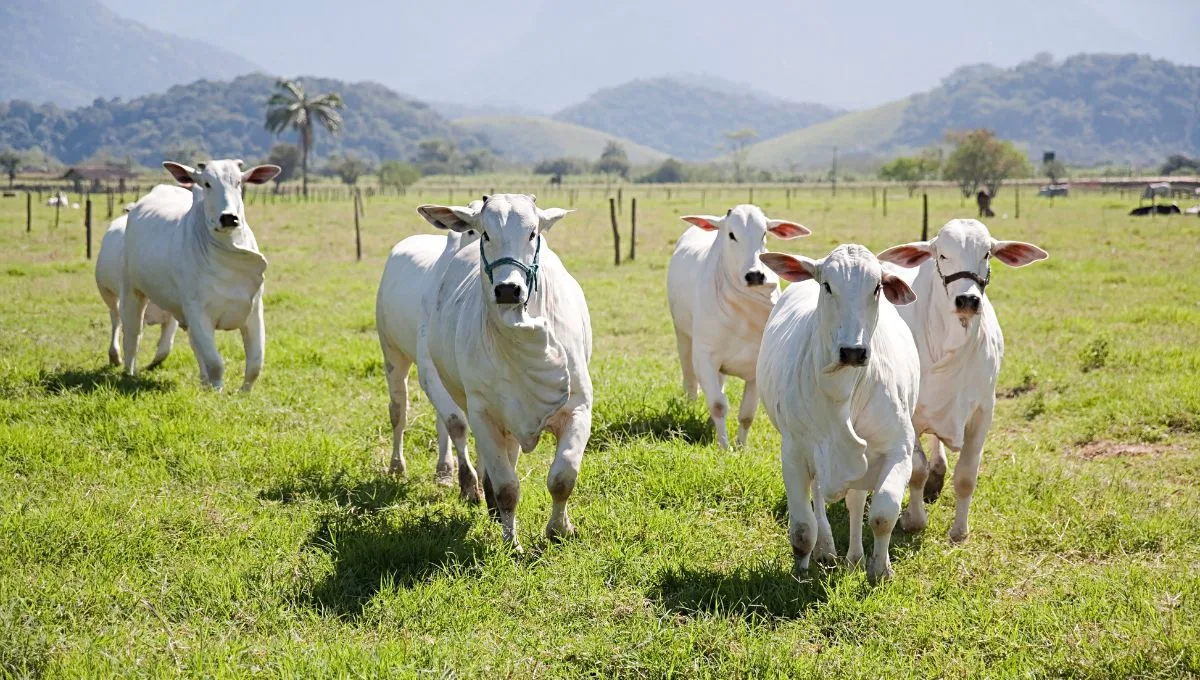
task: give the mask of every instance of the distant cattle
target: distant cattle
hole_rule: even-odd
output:
[[[992,198],[991,194],[986,189],[981,189],[976,195],[976,200],[979,211],[979,217],[993,217],[994,213],[990,207]]]
[[[1142,206],[1132,209],[1129,214],[1131,216],[1144,216],[1156,214],[1163,215],[1181,214],[1182,212],[1178,205],[1173,204]]]
[[[1069,184],[1050,184],[1040,187],[1038,195],[1044,197],[1065,197],[1069,196]]]

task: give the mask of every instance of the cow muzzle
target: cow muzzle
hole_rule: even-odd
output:
[[[240,226],[240,219],[238,215],[234,213],[224,213],[220,215],[218,221],[221,228],[235,228]]]
[[[867,347],[861,346],[844,346],[839,348],[839,361],[841,365],[857,367],[865,366],[869,358],[869,351]]]
[[[764,285],[766,280],[765,274],[761,271],[755,270],[751,270],[745,274],[744,278],[748,286],[754,287]]]
[[[980,296],[973,294],[958,295],[954,298],[955,310],[956,314],[970,316],[978,314],[980,310],[981,302]]]
[[[515,283],[502,283],[494,286],[494,294],[497,304],[502,304],[506,305],[519,304],[523,301],[524,293],[523,287]]]

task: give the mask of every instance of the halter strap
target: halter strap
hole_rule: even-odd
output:
[[[480,238],[480,256],[483,269],[488,278],[490,283],[494,283],[493,270],[502,265],[511,265],[521,270],[525,274],[526,285],[531,292],[538,291],[538,274],[540,266],[540,249],[543,238],[538,234],[532,265],[527,265],[512,257],[504,257],[489,263],[484,250],[484,240]]]
[[[935,261],[935,265],[938,275],[942,279],[944,287],[948,288],[949,284],[957,280],[966,279],[973,281],[979,286],[981,293],[984,292],[987,286],[990,282],[991,267],[989,262],[986,275],[982,278],[972,271],[962,271],[946,275],[941,272],[940,263]]]

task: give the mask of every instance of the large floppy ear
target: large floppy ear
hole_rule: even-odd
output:
[[[548,232],[560,219],[575,211],[558,208],[549,208],[544,210],[538,209],[539,223],[539,232]]]
[[[992,255],[1009,266],[1018,267],[1024,266],[1033,262],[1048,259],[1048,253],[1036,245],[1017,241],[993,241],[991,248]]]
[[[170,161],[165,161],[163,166],[172,176],[177,182],[181,186],[189,189],[198,181],[196,177],[196,170],[188,166],[178,163]]]
[[[809,235],[812,231],[800,224],[785,220],[769,219],[767,229],[775,236],[782,239],[788,240]]]
[[[775,252],[767,252],[759,255],[759,260],[786,281],[797,282],[818,278],[820,263],[804,257]]]
[[[460,233],[478,227],[478,213],[469,207],[457,206],[447,206],[426,204],[418,207],[417,212],[432,225],[440,229],[452,230]]]
[[[921,241],[895,246],[884,251],[876,257],[882,262],[889,262],[904,267],[915,267],[931,257],[935,252],[931,243],[927,241]]]
[[[688,215],[686,216],[680,216],[682,220],[707,231],[717,231],[725,217],[718,217],[710,215]]]
[[[915,293],[904,279],[896,275],[889,272],[884,267],[881,278],[881,286],[886,297],[893,305],[901,306],[909,304],[916,301],[917,297]]]
[[[267,164],[269,165],[260,165],[250,169],[242,174],[242,179],[244,183],[253,184],[263,184],[271,180],[281,172],[281,166]]]

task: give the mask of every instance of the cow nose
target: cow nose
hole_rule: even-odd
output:
[[[763,285],[765,282],[765,276],[763,272],[759,271],[750,271],[745,274],[745,280],[749,286],[754,286]]]
[[[522,290],[518,284],[512,283],[503,283],[495,286],[494,291],[496,302],[500,304],[516,304],[520,301]]]
[[[238,215],[233,213],[224,213],[220,215],[219,220],[220,226],[225,227],[238,227],[240,220]]]
[[[851,366],[862,366],[866,364],[868,356],[868,349],[863,346],[855,346],[853,347],[841,347],[839,350],[839,361],[843,364]]]
[[[956,295],[955,302],[956,311],[961,312],[978,313],[981,301],[979,296],[971,294],[966,295]]]

